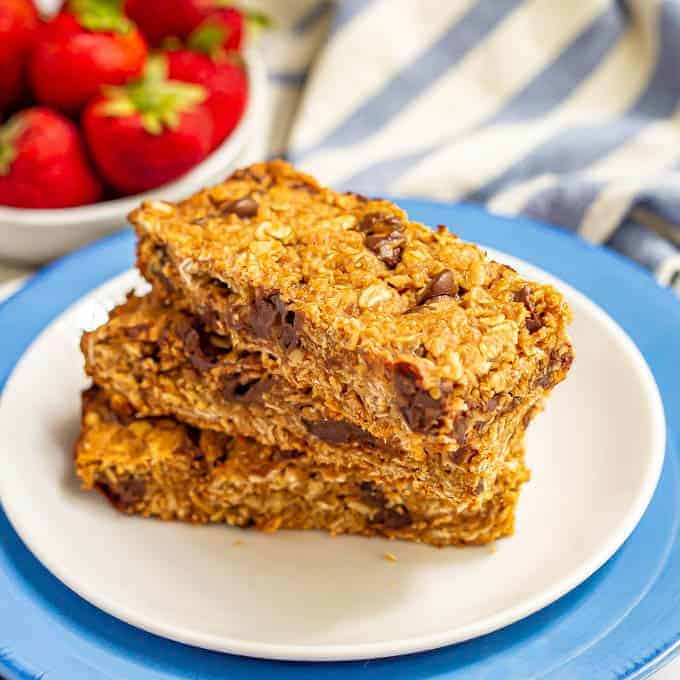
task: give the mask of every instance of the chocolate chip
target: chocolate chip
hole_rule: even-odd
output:
[[[196,328],[189,326],[190,327],[178,330],[183,341],[184,349],[193,367],[199,371],[207,371],[217,366],[219,357],[230,350],[218,347],[211,343],[208,335],[204,333]]]
[[[123,328],[124,332],[127,338],[134,339],[140,335],[149,330],[151,324],[147,323],[143,323]]]
[[[302,329],[302,315],[293,311],[287,311],[283,317],[283,322],[281,326],[280,342],[284,349],[290,350],[298,346],[299,342],[298,332]]]
[[[479,451],[475,448],[468,445],[460,447],[449,454],[449,456],[453,463],[459,465],[465,462],[469,462],[473,457],[479,454]]]
[[[524,285],[522,288],[515,292],[513,297],[514,301],[523,303],[523,304],[529,311],[533,311],[533,304],[530,298],[531,290],[528,285]]]
[[[405,236],[399,231],[394,231],[386,236],[376,234],[366,236],[364,242],[367,248],[373,252],[389,269],[394,269],[398,265],[402,258],[406,240]]]
[[[372,520],[372,523],[382,524],[385,528],[394,529],[399,529],[404,528],[412,524],[412,519],[409,511],[407,507],[403,505],[399,505],[392,508],[385,508],[378,511]]]
[[[366,504],[373,507],[382,508],[385,506],[386,500],[384,493],[371,481],[366,481],[359,484],[360,493],[360,500]]]
[[[549,389],[554,385],[553,380],[552,371],[548,371],[537,379],[535,384],[540,387],[544,389]]]
[[[222,395],[226,401],[234,401],[242,403],[261,403],[263,395],[270,390],[273,383],[271,378],[256,379],[245,382],[240,382],[238,378],[225,380],[222,389]]]
[[[256,337],[262,339],[277,340],[287,351],[296,348],[300,343],[300,335],[303,325],[303,313],[289,310],[279,295],[275,293],[267,297],[256,297],[250,308],[250,326]]]
[[[499,401],[497,397],[492,397],[487,400],[487,401],[484,407],[485,411],[488,412],[494,411],[497,408]]]
[[[365,214],[358,226],[358,230],[366,234],[364,244],[390,269],[394,269],[401,261],[406,243],[406,239],[403,233],[404,223],[396,216],[378,212]]]
[[[263,339],[269,339],[277,322],[280,318],[280,314],[277,309],[276,305],[271,298],[257,298],[251,303],[250,316],[250,324],[256,337]]]
[[[462,445],[465,444],[467,437],[467,430],[471,419],[469,415],[465,414],[459,414],[455,420],[453,430],[458,443]]]
[[[157,278],[161,284],[161,285],[167,292],[170,295],[174,294],[176,289],[168,277],[166,276],[162,270],[163,263],[167,262],[169,258],[166,249],[162,247],[155,248],[154,257],[159,264],[159,266],[151,265],[150,270],[151,274]]]
[[[450,269],[444,269],[431,280],[418,301],[418,305],[422,305],[441,297],[452,297],[458,295],[459,288],[455,281],[453,273]]]
[[[568,350],[562,354],[560,354],[556,351],[551,352],[551,363],[555,369],[559,369],[564,371],[568,371],[572,364],[574,359],[574,355],[572,351]]]
[[[444,412],[445,406],[442,398],[434,399],[422,385],[422,379],[416,367],[402,361],[394,366],[394,382],[402,415],[410,428],[417,432],[427,432],[436,428]],[[444,395],[451,391],[451,385],[443,382],[439,389]]]
[[[301,451],[297,450],[290,450],[274,449],[269,459],[273,462],[279,462],[291,460],[299,458],[305,454]]]
[[[264,178],[261,174],[257,173],[252,167],[248,166],[249,167],[240,168],[234,171],[229,177],[227,181],[234,180],[243,181],[247,181],[249,180],[257,183],[261,183]]]
[[[196,329],[191,328],[185,335],[184,340],[185,350],[193,367],[200,371],[207,371],[217,365],[215,359],[205,352],[202,346],[201,337]]]
[[[540,329],[543,325],[539,315],[535,312],[535,307],[530,297],[531,293],[531,288],[527,285],[525,285],[514,293],[513,300],[517,302],[521,302],[527,310],[529,314],[525,320],[525,326],[530,333],[533,333]]]
[[[527,330],[531,333],[538,331],[543,325],[540,319],[534,316],[526,317],[525,324]]]
[[[320,192],[320,189],[312,183],[302,181],[298,181],[289,185],[291,189],[304,191],[310,194],[316,194]]]
[[[399,217],[380,212],[372,212],[363,216],[358,226],[358,230],[364,233],[386,235],[395,231],[404,231],[404,225]]]
[[[420,343],[413,351],[413,353],[417,356],[421,358],[422,358],[426,357],[429,353],[427,349],[424,344]]]
[[[449,457],[454,464],[459,465],[464,461],[466,452],[466,447],[461,447],[449,453]]]
[[[101,389],[95,383],[81,393],[81,398],[82,406],[84,411],[87,411],[97,407],[99,398],[101,393]]]
[[[305,420],[304,422],[307,429],[310,433],[327,443],[337,445],[347,444],[352,442],[375,445],[379,442],[369,433],[357,426],[348,422],[341,420],[329,420],[311,421]]]
[[[219,319],[219,314],[213,309],[212,309],[201,312],[198,317],[203,325],[207,328],[211,330],[216,330]]]
[[[124,511],[129,509],[144,498],[146,491],[146,483],[144,479],[132,476],[128,476],[117,480],[116,484],[112,486],[108,480],[99,482],[96,487],[105,494],[113,505],[120,510]]]
[[[480,495],[484,491],[485,487],[484,481],[480,480],[476,486],[472,491],[472,494],[476,496]]]
[[[230,214],[234,214],[238,217],[243,219],[255,217],[257,214],[259,209],[259,205],[255,199],[250,196],[245,196],[228,204],[220,209],[223,215]]]

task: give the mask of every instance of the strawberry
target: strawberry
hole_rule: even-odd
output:
[[[20,102],[26,91],[26,66],[30,52],[32,48],[39,21],[36,10],[30,0],[1,0],[0,5],[0,113],[7,111]]]
[[[33,52],[30,65],[31,81],[37,100],[41,103],[53,106],[69,114],[77,114],[88,101],[99,94],[103,85],[121,85],[140,75],[147,57],[147,46],[141,34],[120,10],[120,0],[69,0],[63,10],[39,32],[39,40]]]
[[[225,50],[241,50],[246,28],[251,29],[269,26],[269,20],[261,13],[253,11],[243,12],[227,0],[126,0],[125,9],[128,16],[134,20],[151,44],[158,46],[167,38],[177,38],[183,41],[188,40],[194,31],[207,28],[212,36],[219,30],[221,47]]]
[[[153,56],[148,62],[144,77],[124,87],[106,88],[103,95],[90,103],[83,113],[83,125],[87,141],[95,163],[103,176],[113,187],[126,194],[143,192],[157,187],[181,176],[207,156],[211,149],[213,134],[213,120],[209,109],[202,104],[208,97],[207,91],[201,86],[168,79],[165,59]]]
[[[212,50],[218,45],[223,50],[232,50],[237,51],[241,49],[243,43],[245,18],[241,11],[231,6],[224,6],[214,10],[206,16],[199,26],[195,28],[188,39],[189,47],[198,48],[208,40]],[[224,4],[216,1],[215,5]]]
[[[27,208],[65,208],[96,202],[101,194],[101,186],[88,164],[80,135],[74,123],[49,108],[35,107],[15,114],[0,130],[0,205]]]
[[[243,115],[248,95],[248,80],[242,64],[239,59],[218,57],[214,59],[207,55],[184,49],[167,52],[168,72],[170,78],[203,86],[208,91],[208,97],[205,103],[212,113],[214,124],[212,148],[217,147],[233,130]]]
[[[172,37],[184,39],[205,19],[205,6],[211,0],[125,0],[125,12],[136,24],[150,43],[158,47],[165,38]]]

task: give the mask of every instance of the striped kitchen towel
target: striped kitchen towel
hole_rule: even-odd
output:
[[[271,155],[284,155],[328,183],[371,194],[424,197],[447,201],[475,201],[503,214],[523,214],[576,231],[589,240],[607,244],[646,265],[664,283],[680,288],[680,99],[680,0],[337,0],[293,0],[264,3],[281,29],[264,39],[275,99]]]

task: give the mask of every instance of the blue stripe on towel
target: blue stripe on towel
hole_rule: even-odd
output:
[[[359,142],[389,124],[390,120],[441,76],[445,75],[501,21],[514,9],[521,4],[523,0],[497,0],[492,3],[484,2],[475,5],[417,58],[383,85],[380,91],[366,100],[337,127],[320,142],[312,147],[296,151],[292,155],[293,160],[298,161],[306,155],[321,148],[339,147]]]
[[[337,2],[338,7],[332,23],[329,38],[332,37],[342,29],[346,25],[352,21],[356,16],[376,0],[344,0],[338,4]]]
[[[645,226],[629,221],[625,221],[607,242],[609,246],[635,260],[645,267],[653,271],[657,269],[662,262],[677,255],[679,251],[675,246]]]
[[[581,170],[613,151],[643,129],[653,118],[662,118],[670,115],[678,104],[680,96],[680,41],[677,36],[680,32],[680,5],[665,2],[659,19],[660,47],[656,68],[646,88],[633,106],[624,116],[600,125],[574,127],[559,133],[546,141],[511,168],[484,186],[466,196],[465,200],[483,202],[510,184],[523,181],[545,173],[562,174]],[[558,187],[551,187],[548,191],[555,191]]]
[[[596,182],[582,176],[574,175],[561,178],[559,184],[550,190],[539,192],[530,199],[521,212],[531,217],[558,225],[570,230],[576,230],[579,226],[587,209],[599,194],[603,186],[603,182]]]
[[[304,33],[313,27],[326,13],[330,11],[332,4],[329,0],[323,0],[316,4],[294,23],[291,29],[293,33],[300,34]]]
[[[494,116],[484,122],[483,126],[519,121],[546,114],[570,95],[576,86],[588,77],[596,68],[611,49],[616,45],[628,26],[627,12],[616,4],[606,10],[585,29],[565,50],[526,87],[514,97]]]
[[[308,76],[308,71],[302,71],[300,72],[270,72],[268,75],[268,79],[273,82],[286,86],[295,87],[302,87],[306,81]]]
[[[658,215],[662,219],[674,227],[678,239],[680,239],[680,182],[676,174],[680,174],[680,162],[669,169],[669,176],[660,178],[653,186],[644,190],[637,199],[637,204]],[[674,172],[676,176],[670,176]]]
[[[560,55],[537,75],[535,79],[513,97],[499,112],[478,126],[476,130],[496,122],[509,122],[521,117],[529,118],[539,114],[544,114],[561,103],[581,81],[588,77],[604,56],[617,42],[625,28],[623,11],[616,5],[609,8],[585,29]],[[438,149],[454,141],[456,136],[412,153],[384,160],[360,171],[347,180],[344,184],[354,186],[370,193],[386,192],[391,184],[416,164]],[[557,83],[556,73],[564,74]]]

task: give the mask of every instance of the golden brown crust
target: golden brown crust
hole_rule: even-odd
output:
[[[469,444],[476,447],[474,422],[494,420],[493,409],[516,400],[540,401],[568,372],[573,352],[565,331],[571,315],[561,295],[551,287],[525,281],[511,268],[488,260],[479,248],[461,241],[444,228],[433,231],[408,219],[405,213],[392,203],[330,191],[283,162],[277,161],[242,169],[221,185],[199,193],[178,205],[148,202],[130,216],[140,238],[137,263],[156,291],[177,307],[199,315],[214,333],[230,335],[238,350],[265,352],[265,363],[299,390],[313,389],[316,398],[355,425],[422,462],[430,452],[451,452]]]
[[[512,400],[499,402],[493,410],[494,419],[470,423],[474,434],[466,445],[450,450],[430,449],[424,461],[415,461],[403,451],[346,422],[341,414],[327,406],[309,391],[296,390],[277,374],[265,370],[260,353],[244,353],[233,349],[227,338],[210,334],[197,318],[167,306],[150,295],[141,298],[130,296],[126,302],[112,311],[108,322],[97,330],[84,334],[81,344],[85,358],[86,372],[105,390],[125,395],[140,416],[172,416],[196,427],[251,437],[262,443],[284,449],[304,449],[316,463],[350,466],[360,471],[366,479],[394,486],[399,485],[402,495],[415,491],[455,502],[458,508],[479,507],[493,492],[495,477],[502,467],[510,439],[518,428],[524,429],[537,407],[532,400]]]
[[[326,530],[334,534],[351,533],[369,536],[380,535],[441,546],[483,544],[513,533],[514,511],[521,487],[529,475],[524,464],[521,432],[514,438],[511,453],[496,483],[493,497],[477,511],[456,512],[452,504],[415,494],[406,499],[392,488],[368,481],[358,472],[333,466],[317,466],[305,454],[263,446],[243,437],[230,437],[210,431],[199,431],[168,418],[136,418],[132,406],[119,396],[108,396],[98,387],[84,392],[81,434],[75,449],[75,466],[84,488],[101,490],[119,510],[132,514],[198,523],[219,522],[271,531],[283,528]]]

